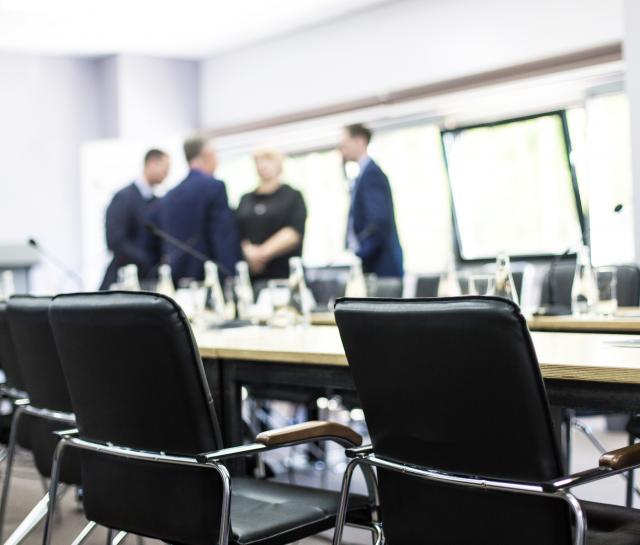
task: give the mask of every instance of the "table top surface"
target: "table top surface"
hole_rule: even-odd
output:
[[[282,329],[259,326],[250,326],[239,328],[196,332],[196,339],[203,358],[213,358],[288,363],[344,366],[348,365],[337,327],[333,326],[313,326]],[[566,333],[535,331],[531,333],[543,376],[550,379],[557,379],[640,384],[640,336],[593,333]]]
[[[621,308],[615,316],[609,317],[591,316],[578,318],[570,315],[562,316],[532,316],[527,319],[529,328],[534,331],[582,332],[621,333],[640,333],[640,308],[628,307]],[[332,311],[312,313],[312,325],[335,325],[335,319]]]

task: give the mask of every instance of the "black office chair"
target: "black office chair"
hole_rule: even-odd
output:
[[[38,473],[43,480],[50,478],[53,456],[58,440],[53,432],[75,427],[75,421],[67,388],[48,319],[48,311],[51,297],[14,296],[10,299],[6,311],[16,362],[29,402],[18,405],[14,417],[7,463],[7,471],[3,484],[2,502],[0,508],[0,536],[2,531],[9,494],[11,478],[11,469],[14,458],[17,436],[23,425],[24,415],[30,418],[29,435],[29,444]],[[36,505],[12,535],[11,544],[23,540],[41,519],[47,515],[48,492]],[[65,460],[60,479],[65,485],[81,485],[79,458],[75,453]]]
[[[575,271],[575,260],[569,260],[550,265],[543,279],[540,306],[554,308],[557,313],[571,314],[571,293]],[[635,265],[615,265],[617,276],[617,296],[619,307],[637,307],[640,303],[640,269]]]
[[[57,447],[50,492],[50,509],[45,532],[45,544],[49,545],[61,457],[66,448],[80,449],[86,518],[104,526],[183,545],[238,544],[285,544],[333,527],[339,499],[337,493],[242,477],[231,479],[224,464],[227,460],[313,440],[332,439],[344,445],[358,444],[361,438],[351,430],[338,424],[315,422],[260,434],[254,444],[223,449],[221,433],[203,366],[186,317],[171,299],[152,293],[113,292],[56,296],[51,305],[49,316],[77,421],[77,430],[64,435]],[[349,508],[351,521],[370,522],[369,498],[358,497]]]
[[[600,457],[600,467],[564,478],[541,373],[525,321],[517,306],[506,300],[492,297],[468,297],[445,299],[381,300],[342,299],[336,306],[337,323],[370,432],[372,446],[353,450],[343,483],[343,499],[347,499],[351,472],[358,466],[378,467],[381,519],[387,542],[407,545],[431,543],[465,545],[552,545],[585,544],[585,534],[589,545],[640,544],[640,516],[636,510],[578,501],[568,489],[640,465],[640,446],[627,447]],[[339,516],[334,543],[341,543],[341,520]]]
[[[338,298],[344,296],[350,272],[350,267],[346,266],[326,267],[305,267],[305,277],[307,285],[314,297],[317,307],[324,310]]]
[[[9,481],[12,473],[13,455],[16,444],[27,450],[31,450],[31,428],[34,424],[30,415],[22,415],[23,407],[29,403],[28,397],[18,362],[14,344],[10,329],[9,320],[6,301],[0,301],[0,365],[5,375],[5,381],[0,387],[0,398],[10,401],[12,405],[12,415],[8,446],[6,450],[5,475],[0,503],[0,539],[2,539],[2,525],[6,509]],[[20,420],[20,425],[16,424]]]
[[[375,275],[367,275],[366,277],[367,291],[367,295],[370,297],[383,298],[401,298],[403,294],[403,277],[379,277]]]

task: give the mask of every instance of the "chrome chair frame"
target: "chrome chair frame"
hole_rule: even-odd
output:
[[[256,443],[199,454],[194,457],[180,456],[159,452],[146,451],[90,441],[77,437],[79,431],[75,428],[56,432],[60,439],[54,452],[49,493],[48,512],[45,525],[43,545],[50,545],[62,456],[66,447],[82,449],[114,456],[143,461],[195,467],[206,467],[217,471],[222,481],[222,495],[220,528],[218,545],[228,545],[231,528],[230,512],[231,496],[231,477],[223,462],[235,458],[258,455],[263,452],[305,443],[312,441],[337,440],[328,436],[270,445]],[[372,512],[376,521],[379,502],[376,486],[371,486],[375,480],[375,473],[363,469],[373,505]],[[375,533],[379,530],[375,526],[367,529]],[[346,521],[346,504],[343,516]]]
[[[6,541],[2,540],[10,487],[14,457],[17,444],[18,431],[22,415],[27,414],[33,417],[60,423],[62,428],[75,424],[75,418],[73,414],[43,409],[31,405],[25,393],[12,389],[3,389],[2,394],[13,400],[14,411],[7,453],[5,474],[0,501],[0,540],[7,545],[15,545],[21,542],[47,514],[48,493],[39,501]]]
[[[365,466],[389,470],[422,479],[460,486],[520,494],[560,498],[568,504],[575,518],[575,526],[573,545],[586,545],[587,521],[579,501],[568,489],[629,471],[629,469],[640,467],[640,463],[633,466],[620,469],[613,469],[602,466],[541,483],[523,483],[486,479],[476,476],[450,474],[445,472],[402,464],[377,457],[370,446],[347,450],[347,456],[352,458],[345,470],[341,492],[340,505],[336,522],[333,545],[341,544],[352,475],[356,467]],[[384,545],[385,539],[382,530],[382,524],[377,524],[380,528],[380,538],[375,545]]]

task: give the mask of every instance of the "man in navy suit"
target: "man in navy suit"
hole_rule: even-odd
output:
[[[380,277],[401,277],[403,273],[403,255],[397,231],[392,194],[388,179],[382,170],[369,156],[367,152],[372,133],[367,127],[358,124],[345,127],[340,147],[344,162],[358,162],[360,169],[351,189],[351,205],[349,211],[347,233],[347,247],[362,259],[364,273],[373,273]]]
[[[145,153],[143,175],[116,193],[106,211],[106,233],[107,247],[113,252],[113,257],[107,269],[100,289],[105,290],[118,281],[117,270],[126,265],[135,264],[138,268],[139,275],[142,281],[148,274],[153,265],[152,261],[146,250],[146,236],[144,226],[151,208],[155,203],[154,188],[163,182],[167,176],[170,166],[169,156],[163,151],[156,149],[152,149]]]
[[[235,266],[240,256],[240,243],[234,214],[229,207],[225,184],[213,176],[217,165],[217,156],[211,140],[203,138],[191,138],[184,142],[185,156],[190,169],[186,178],[178,185],[167,193],[154,210],[150,221],[157,227],[203,254],[218,264],[222,276],[233,275]],[[166,242],[157,240],[157,260],[170,265],[175,284],[182,278],[204,279],[203,261]]]

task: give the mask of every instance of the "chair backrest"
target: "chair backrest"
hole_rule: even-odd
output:
[[[122,292],[58,295],[51,304],[49,316],[55,340],[69,388],[80,437],[87,440],[140,450],[187,456],[220,448],[220,433],[201,360],[186,318],[174,301],[158,294]],[[210,469],[136,461],[82,450],[82,472],[85,508],[88,518],[103,525],[167,541],[195,545],[211,544],[218,538],[221,495],[221,482],[218,473]]]
[[[8,319],[17,361],[31,404],[39,408],[71,413],[72,408],[67,385],[59,359],[48,316],[51,297],[35,297],[22,295],[12,297],[7,307]]]
[[[618,305],[624,307],[636,307],[640,305],[640,268],[635,265],[616,265],[617,273],[617,295]]]
[[[16,390],[24,392],[25,388],[24,382],[17,359],[14,345],[10,329],[8,313],[7,309],[8,303],[4,301],[0,301],[0,366],[5,374],[7,386]]]
[[[48,314],[51,297],[35,297],[19,295],[11,298],[7,308],[8,321],[16,357],[25,388],[32,405],[40,409],[71,413],[72,407],[65,378],[63,374],[48,318]],[[29,442],[38,471],[45,477],[50,477],[53,454],[58,441],[53,432],[69,428],[69,424],[31,417],[29,425],[30,437]],[[62,466],[61,481],[70,484],[80,484],[79,456],[70,455]]]
[[[571,294],[575,269],[575,260],[558,263],[548,268],[543,279],[541,298],[541,306],[551,306],[565,308],[568,314],[571,309]],[[637,307],[640,303],[640,269],[635,265],[615,265],[617,273],[617,298],[619,306],[630,307]]]
[[[366,278],[367,286],[367,293],[369,297],[386,298],[400,298],[403,294],[403,278],[399,277],[379,277],[374,275],[370,275]]]
[[[383,300],[342,299],[336,306],[336,319],[376,454],[382,458],[449,473],[512,481],[539,482],[561,476],[561,467],[544,386],[526,324],[517,307],[509,301],[485,296],[441,299]],[[435,483],[387,471],[379,471],[383,521],[389,542],[407,545],[431,542],[463,545],[480,543],[568,544],[570,536],[570,517],[565,503],[554,499],[492,492]]]
[[[437,297],[440,279],[440,274],[428,274],[426,275],[421,275],[416,278],[415,296],[419,298],[432,297]]]
[[[305,277],[308,288],[310,289],[318,306],[325,308],[331,302],[344,295],[350,272],[349,267],[321,267],[313,268],[305,267]]]

